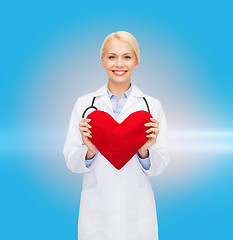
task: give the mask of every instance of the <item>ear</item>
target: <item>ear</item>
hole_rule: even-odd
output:
[[[137,68],[139,64],[139,63],[138,59],[137,62],[134,68]]]
[[[101,64],[103,67],[104,68],[105,68],[104,61],[103,57],[102,59],[101,57]]]

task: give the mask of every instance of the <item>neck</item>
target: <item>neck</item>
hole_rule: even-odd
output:
[[[117,99],[120,99],[121,94],[122,94],[127,91],[130,87],[130,83],[131,85],[130,81],[123,83],[116,83],[109,81],[108,84],[109,89],[113,94],[117,96]]]

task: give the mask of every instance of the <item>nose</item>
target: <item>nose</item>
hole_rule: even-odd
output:
[[[116,66],[121,67],[123,66],[123,60],[119,57],[118,59],[117,57]]]

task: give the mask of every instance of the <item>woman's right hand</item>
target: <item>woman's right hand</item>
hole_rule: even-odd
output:
[[[92,138],[90,129],[91,127],[92,126],[87,123],[90,122],[91,119],[83,119],[83,120],[79,122],[79,128],[82,138],[83,142],[84,142],[88,149],[86,157],[88,158],[86,159],[91,159],[97,152],[98,151],[95,145],[90,141],[89,137]]]

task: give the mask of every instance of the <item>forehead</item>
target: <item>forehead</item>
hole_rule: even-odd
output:
[[[106,45],[105,49],[106,53],[114,53],[119,54],[130,53],[134,53],[133,49],[130,44],[125,41],[120,40],[116,39],[110,39],[106,44]]]

